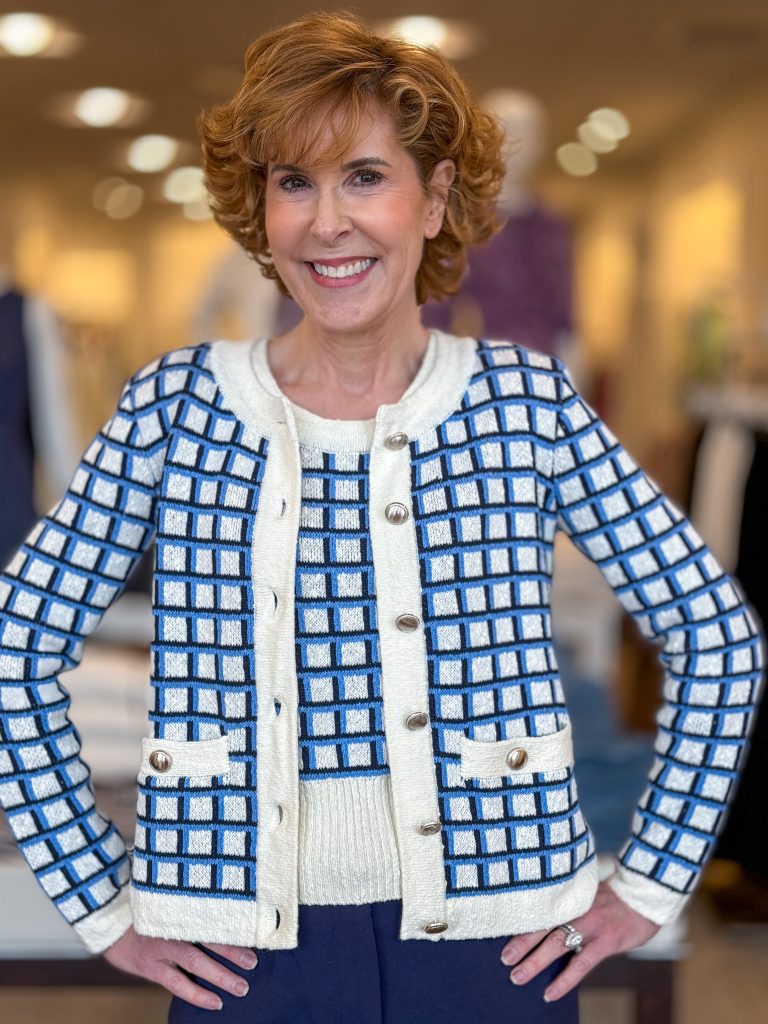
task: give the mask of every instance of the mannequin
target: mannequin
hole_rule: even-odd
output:
[[[569,230],[560,218],[541,204],[532,189],[531,179],[544,151],[544,111],[538,99],[524,92],[498,88],[487,95],[482,104],[502,122],[507,136],[507,172],[499,203],[499,211],[505,222],[499,233],[486,245],[470,253],[467,275],[459,293],[446,302],[424,306],[425,323],[461,334],[473,334],[512,340],[547,353],[562,354],[572,329],[571,306],[571,262]]]
[[[10,228],[0,219],[0,445],[3,454],[0,460],[0,487],[3,497],[0,515],[0,563],[5,564],[36,520],[41,506],[65,490],[78,459],[74,416],[66,379],[65,347],[56,316],[41,300],[24,295],[14,284],[12,265],[13,240]]]

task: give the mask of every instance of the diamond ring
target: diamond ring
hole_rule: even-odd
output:
[[[556,926],[565,934],[564,943],[567,949],[571,950],[576,953],[582,952],[584,938],[582,934],[571,925],[566,923]]]

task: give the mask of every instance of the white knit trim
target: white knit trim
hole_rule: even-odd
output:
[[[325,419],[299,407],[293,406],[297,434],[303,442],[329,452],[365,452],[369,450],[381,419],[396,416],[400,430],[413,439],[426,435],[459,407],[477,363],[477,342],[471,338],[458,338],[433,329],[420,370],[398,403],[380,406],[375,421]],[[241,421],[262,437],[272,438],[276,430],[276,420],[285,420],[283,410],[287,401],[270,370],[267,357],[268,339],[261,338],[248,342],[218,341],[211,346],[211,368],[228,405]]]
[[[400,898],[399,864],[392,820],[390,779],[388,775],[329,778],[301,782],[299,786],[300,811],[299,856],[299,903],[304,904],[327,905],[364,904]]]
[[[617,862],[614,873],[608,877],[607,882],[613,890],[627,905],[647,919],[659,925],[664,925],[676,919],[690,898],[690,894],[673,893],[669,888],[631,870]]]
[[[97,954],[101,953],[114,943],[126,932],[133,922],[130,901],[129,886],[125,885],[108,905],[94,912],[81,921],[73,925],[75,931],[91,953]]]
[[[139,934],[161,938],[182,940],[187,942],[220,943],[254,947],[259,944],[259,936],[263,948],[294,948],[297,944],[295,939],[287,941],[281,929],[277,928],[274,907],[262,907],[254,901],[204,897],[150,891],[131,887],[131,906],[134,927]]]
[[[440,820],[431,726],[409,729],[405,720],[413,713],[429,712],[426,644],[423,629],[405,633],[396,626],[397,617],[407,613],[422,618],[421,593],[418,551],[411,497],[411,471],[410,446],[390,451],[384,440],[394,432],[410,433],[412,427],[402,417],[400,407],[381,407],[370,462],[370,529],[376,586],[377,617],[381,661],[384,725],[391,776],[395,827],[400,860],[404,931],[412,934],[431,921],[444,921],[446,884],[441,834],[422,835],[420,825]],[[388,520],[384,511],[390,502],[402,503],[411,513],[406,521],[397,525]]]
[[[155,738],[142,738],[142,760],[139,775],[175,778],[191,776],[210,776],[226,774],[230,768],[228,741],[226,735],[211,740],[195,741],[177,741]],[[170,759],[170,766],[162,772],[155,769],[150,762],[150,754],[160,752],[167,754]]]
[[[452,897],[447,900],[447,930],[437,935],[425,935],[423,929],[426,920],[422,920],[415,929],[403,920],[399,938],[462,939],[502,936],[506,937],[527,932],[551,929],[585,913],[593,903],[598,883],[597,862],[595,857],[564,883],[538,886],[533,889],[463,897]]]
[[[517,778],[534,773],[559,771],[572,767],[574,762],[571,729],[570,723],[561,730],[550,735],[486,742],[469,739],[462,734],[460,752],[460,773],[463,778],[484,777],[500,777],[513,775]],[[526,762],[518,769],[511,768],[506,760],[510,753],[524,751]]]
[[[597,864],[595,857],[564,883],[510,892],[502,892],[479,896],[453,897],[444,902],[439,917],[435,916],[433,903],[425,893],[422,900],[409,900],[409,909],[403,908],[399,938],[435,941],[501,937],[555,927],[585,913],[592,904],[597,887]],[[281,926],[275,929],[274,909],[250,900],[220,899],[168,894],[131,889],[131,903],[134,927],[141,934],[190,942],[221,943],[270,949],[296,948],[300,940],[298,933],[291,935]],[[443,933],[429,934],[423,929],[436,921],[447,923],[447,929]]]
[[[257,899],[260,907],[256,944],[275,948],[295,946],[298,927],[298,838],[299,816],[298,783],[298,687],[296,674],[294,617],[296,548],[301,504],[301,472],[298,443],[289,403],[283,400],[281,421],[272,431],[253,532],[252,563],[254,607],[254,638],[257,702],[257,798],[259,817],[257,844]],[[277,936],[273,933],[276,916],[279,923]]]

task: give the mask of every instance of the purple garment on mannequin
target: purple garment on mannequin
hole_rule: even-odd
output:
[[[449,331],[454,325],[454,315],[462,302],[471,304],[482,319],[481,335],[489,338],[508,339],[547,353],[556,353],[563,335],[572,330],[571,291],[571,253],[568,227],[555,213],[535,203],[526,211],[509,217],[500,231],[486,245],[470,250],[467,275],[458,294],[440,303],[426,303],[422,310],[424,324]]]

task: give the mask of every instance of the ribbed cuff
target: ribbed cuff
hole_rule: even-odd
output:
[[[132,924],[132,916],[129,898],[129,885],[125,885],[108,905],[96,911],[73,926],[78,935],[91,953],[98,954],[103,952],[124,934]]]
[[[675,920],[688,902],[689,894],[676,893],[655,881],[629,869],[617,862],[614,872],[606,879],[607,883],[620,898],[635,911],[656,924],[663,925]]]

